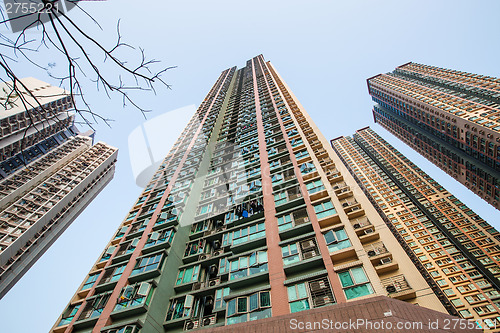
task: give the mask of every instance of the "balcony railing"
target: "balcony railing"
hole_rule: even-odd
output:
[[[385,279],[381,280],[382,285],[385,289],[389,295],[394,294],[399,292],[412,290],[411,286],[409,284],[403,274],[395,276]]]
[[[384,242],[376,242],[378,243],[371,244],[364,247],[364,248],[367,253],[369,257],[374,257],[382,254],[389,253],[389,252],[383,243]]]

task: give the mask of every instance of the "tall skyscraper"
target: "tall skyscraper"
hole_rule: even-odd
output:
[[[376,104],[373,110],[374,120],[499,210],[500,208],[500,79],[474,74],[413,63],[409,63],[398,67],[391,73],[377,75],[367,80],[369,92]]]
[[[21,80],[28,90],[20,89],[26,95],[24,100],[11,93],[12,89],[8,82],[2,85],[3,94],[1,98],[4,109],[0,115],[1,128],[0,141],[0,299],[10,289],[50,246],[113,177],[117,149],[102,143],[92,144],[93,140],[90,136],[80,135],[73,124],[74,116],[70,111],[71,105],[70,99],[64,90],[30,78]]]
[[[476,320],[484,324],[486,328],[500,327],[500,235],[498,231],[481,218],[372,130],[367,127],[356,132],[353,137],[342,137],[332,140],[332,145],[356,180],[358,184],[366,193],[398,240],[417,266],[425,270],[424,275],[435,281],[428,283],[440,289],[436,294],[445,296],[449,303],[462,318]]]
[[[395,319],[388,302],[402,304],[398,311],[399,318],[419,314],[420,318],[440,316],[451,318],[447,313],[455,310],[448,301],[425,270],[416,266],[350,174],[344,168],[340,159],[271,64],[260,55],[248,61],[242,69],[230,68],[222,73],[173,147],[110,241],[53,327],[52,332],[142,333],[179,331],[230,325],[257,325],[265,331],[278,326],[288,329],[287,320],[301,318],[305,321],[317,315],[334,321],[359,319],[363,316]]]

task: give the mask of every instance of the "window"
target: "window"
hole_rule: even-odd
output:
[[[280,160],[277,160],[270,162],[270,169],[272,169],[277,167],[281,165],[281,164]]]
[[[123,288],[119,296],[116,304],[114,310],[115,311],[123,310],[130,307],[141,305],[148,305],[150,300],[152,296],[152,285],[148,282],[143,282],[132,285],[129,285]]]
[[[131,212],[127,218],[126,220],[128,221],[132,219],[138,214],[138,209],[137,211]]]
[[[100,262],[106,261],[106,260],[110,259],[113,253],[116,248],[116,246],[110,246],[103,255],[100,260]]]
[[[249,241],[265,237],[265,223],[263,222],[258,224],[257,224],[227,233],[223,234],[223,246],[236,245]]]
[[[287,202],[288,201],[287,196],[287,195],[286,191],[279,193],[274,195],[275,205],[278,206]]]
[[[371,294],[374,292],[372,287],[362,267],[357,267],[346,271],[338,273],[339,278],[344,289],[347,300]]]
[[[271,176],[272,183],[278,184],[277,183],[281,182],[284,178],[282,174],[275,174]]]
[[[99,276],[100,274],[100,272],[93,274],[89,275],[89,276],[83,286],[81,290],[85,290],[90,288],[92,287]]]
[[[320,219],[336,214],[336,210],[335,210],[332,202],[331,201],[327,201],[322,203],[314,205],[314,209],[318,219]]]
[[[324,235],[325,240],[328,246],[329,252],[334,252],[351,246],[351,244],[344,229],[342,229],[344,228],[333,231],[335,230],[330,230],[326,233]]]
[[[146,248],[157,244],[166,243],[171,243],[175,233],[175,229],[166,229],[168,230],[164,230],[157,232],[158,231],[153,232],[149,235],[148,240],[144,247]]]
[[[135,325],[126,325],[118,328],[110,329],[103,332],[104,333],[137,333],[139,332],[139,328]]]
[[[230,280],[232,280],[244,277],[258,273],[263,272],[268,270],[267,261],[267,251],[257,251],[247,256],[243,256],[230,261],[229,263],[230,275]]]
[[[82,320],[97,317],[101,314],[111,294],[110,292],[105,294],[101,294],[87,300],[85,306],[83,310],[77,320]]]
[[[123,236],[126,232],[128,228],[128,226],[125,226],[121,227],[119,231],[115,237],[114,239],[117,239]]]
[[[303,142],[301,138],[294,138],[296,139],[292,139],[291,142],[292,147],[295,147],[301,145]]]
[[[312,194],[320,191],[325,190],[325,188],[321,180],[317,179],[319,180],[312,181],[308,183],[305,184],[309,194]]]
[[[283,265],[287,265],[300,261],[300,258],[297,243],[286,245],[281,247],[282,251]]]
[[[120,266],[113,266],[106,269],[104,273],[102,278],[100,279],[99,284],[100,285],[118,280],[121,276],[126,266],[126,264],[124,264]]]
[[[196,215],[201,215],[212,212],[213,208],[213,204],[211,203],[206,205],[205,205],[200,208],[198,214]]]
[[[291,313],[297,312],[326,305],[335,303],[335,302],[327,276],[316,280],[302,282],[287,287],[289,305]]]
[[[170,305],[168,310],[166,319],[167,321],[176,319],[190,316],[192,307],[194,302],[194,297],[191,295],[187,295],[184,297],[178,298],[171,301]]]
[[[307,162],[300,165],[300,170],[302,174],[307,174],[316,171],[316,169],[313,163]]]
[[[289,214],[278,217],[277,221],[278,223],[278,227],[280,232],[305,223],[309,222],[309,218],[305,209],[302,209]]]
[[[300,283],[295,285],[287,287],[288,295],[288,301],[289,299],[291,313],[293,313],[305,310],[310,309],[309,297],[307,289],[305,283]]]
[[[203,240],[197,240],[187,244],[184,256],[189,256],[202,253],[204,252],[205,241]]]
[[[262,182],[259,180],[255,180],[251,182],[248,185],[250,192],[255,192],[261,189],[262,186]]]
[[[460,314],[462,318],[468,318],[472,317],[472,315],[469,310],[465,310],[467,309],[459,311]]]
[[[227,257],[226,257],[219,259],[219,270],[218,274],[221,275],[229,272],[229,267]]]
[[[292,219],[292,215],[290,214],[286,215],[285,215],[278,218],[278,221],[279,231],[283,231],[289,229],[293,227]]]
[[[479,315],[483,315],[491,313],[496,311],[492,304],[488,304],[486,305],[475,307],[473,308],[475,312]]]
[[[159,268],[162,258],[162,254],[156,254],[158,255],[154,255],[146,257],[139,258],[131,274],[131,276],[150,271]]]
[[[58,327],[61,326],[68,324],[71,322],[78,311],[80,307],[81,304],[76,304],[78,305],[71,306],[63,313],[62,318],[58,325],[57,324]]]
[[[296,159],[299,160],[308,156],[309,156],[309,154],[307,150],[302,150],[304,151],[300,151],[296,153],[295,154]]]
[[[226,302],[224,301],[224,297],[229,295],[230,292],[230,288],[228,287],[225,288],[217,289],[215,294],[215,298],[214,309],[221,308],[222,308],[226,306]]]
[[[178,276],[176,281],[176,285],[193,282],[197,282],[199,277],[200,265],[195,265],[197,266],[193,266],[179,270]]]
[[[263,291],[248,296],[235,298],[227,302],[226,319],[226,325],[234,324],[271,317],[271,312],[270,291]]]

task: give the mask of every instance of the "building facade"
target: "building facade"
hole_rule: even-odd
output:
[[[435,293],[428,277],[414,264],[354,179],[272,65],[260,55],[248,61],[242,69],[229,68],[222,73],[110,241],[53,327],[53,333],[72,332],[132,333],[173,332],[240,324],[261,319],[278,317],[298,312],[383,296],[406,301],[445,315],[452,309],[446,297]]]
[[[413,63],[409,63],[398,67],[391,73],[377,75],[367,80],[369,92],[376,104],[373,110],[374,120],[496,208],[500,210],[500,79],[474,74]]]
[[[29,95],[24,102],[29,101],[33,108],[25,107],[20,99],[12,97],[4,98],[4,109],[1,113],[0,161],[0,299],[4,296],[8,291],[50,246],[113,177],[117,150],[103,143],[94,144],[91,137],[79,134],[73,124],[74,116],[70,111],[71,107],[70,99],[64,90],[31,78],[22,80],[23,84],[30,90]],[[9,85],[5,83],[4,92],[8,92]],[[35,103],[31,98],[32,94],[38,99]]]
[[[356,179],[358,184],[367,194],[396,237],[408,253],[414,258],[414,262],[425,270],[425,275],[433,279],[429,284],[441,289],[435,293],[444,296],[462,318],[478,321],[483,327],[491,329],[500,327],[500,235],[498,231],[481,218],[384,140],[369,127],[357,131],[352,137],[342,137],[332,140],[332,146]]]

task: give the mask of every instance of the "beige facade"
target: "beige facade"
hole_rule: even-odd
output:
[[[414,63],[410,63],[397,67],[392,73],[382,74],[368,79],[368,90],[374,101],[378,103],[373,109],[374,120],[496,208],[500,208],[500,79],[496,78]]]
[[[430,277],[436,282],[432,285],[442,290],[435,290],[436,294],[447,299],[446,303],[453,308],[448,311],[459,314],[462,318],[479,321],[486,328],[495,328],[500,325],[499,308],[500,293],[498,279],[500,275],[499,257],[500,251],[500,235],[496,230],[386,142],[371,129],[366,128],[356,132],[353,138],[343,137],[332,140],[332,145],[342,158],[351,172],[356,175],[358,184],[369,196],[400,242],[415,259],[416,263],[427,271],[423,274]]]
[[[22,276],[71,223],[85,206],[89,204],[105,185],[112,179],[117,155],[117,149],[100,142],[93,146],[91,137],[76,136],[30,164],[26,168],[17,171],[0,182],[0,298],[4,295]]]

